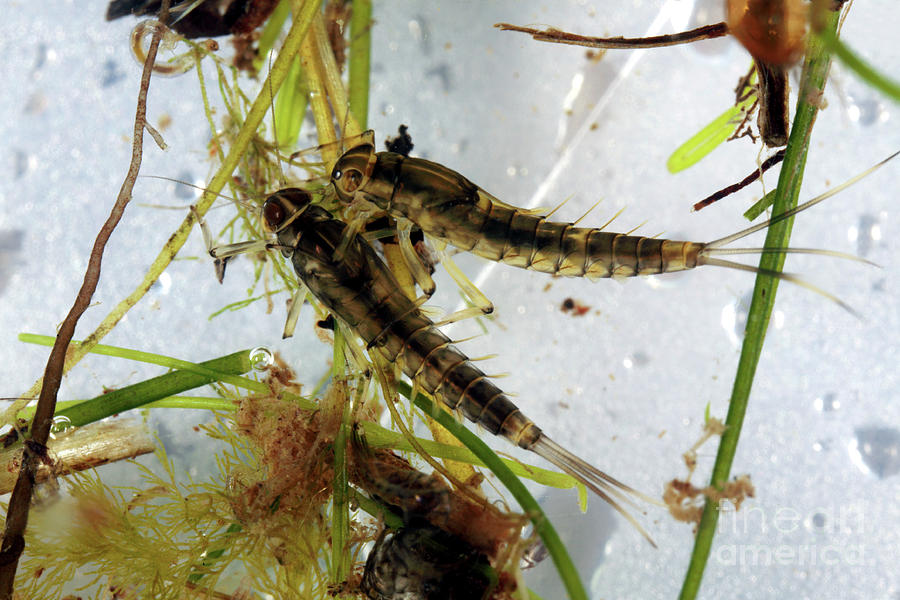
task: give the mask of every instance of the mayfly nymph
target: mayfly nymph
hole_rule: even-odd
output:
[[[508,397],[451,342],[419,308],[421,303],[407,297],[389,268],[362,236],[353,233],[347,241],[348,225],[335,219],[323,208],[310,204],[310,195],[302,189],[288,188],[270,195],[263,205],[264,227],[278,237],[274,246],[290,259],[299,278],[313,296],[366,343],[369,350],[402,367],[404,373],[428,393],[436,396],[453,411],[457,410],[495,435],[500,435],[522,448],[534,452],[581,482],[622,514],[650,540],[643,528],[613,498],[626,501],[623,491],[651,500],[584,461],[553,441],[512,403]],[[338,247],[344,248],[339,258],[334,258]]]
[[[415,225],[432,238],[490,260],[560,276],[585,277],[591,280],[628,277],[683,271],[706,265],[760,272],[760,268],[724,259],[719,256],[768,252],[819,254],[862,260],[837,252],[823,250],[791,248],[766,250],[755,248],[724,248],[729,244],[811,207],[850,185],[890,160],[892,156],[845,183],[781,215],[728,236],[706,243],[661,239],[606,231],[600,228],[578,227],[576,223],[558,222],[505,203],[487,192],[456,171],[435,162],[388,152],[376,152],[373,145],[366,143],[346,151],[335,164],[331,178],[338,199],[367,217],[374,213],[385,212],[397,219],[401,233]],[[765,272],[775,277],[795,283],[821,294],[848,310],[852,310],[834,296],[789,273]],[[424,285],[417,279],[425,293],[433,284]],[[413,256],[411,247],[403,256]],[[416,274],[415,265],[410,265],[411,271]]]

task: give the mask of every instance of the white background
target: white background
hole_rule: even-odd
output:
[[[665,33],[720,20],[686,1],[648,2],[393,3],[375,8],[370,124],[381,140],[406,123],[416,143],[414,154],[447,164],[508,203],[531,205],[540,186],[548,185],[543,207],[572,198],[555,216],[572,221],[602,197],[603,203],[583,223],[600,225],[622,207],[627,209],[610,229],[626,231],[646,221],[641,233],[698,241],[718,238],[746,225],[739,214],[763,192],[758,185],[699,213],[689,211],[693,202],[749,173],[759,150],[744,140],[730,144],[686,173],[669,175],[664,163],[671,151],[731,104],[733,86],[749,65],[748,55],[731,40],[641,53],[609,53],[598,65],[587,62],[583,48],[553,46],[492,28],[495,21],[550,25],[591,35],[641,35],[655,25]],[[789,258],[787,267],[832,291],[864,315],[860,321],[822,298],[794,286],[782,285],[732,472],[750,474],[758,492],[746,514],[724,516],[700,595],[705,598],[899,598],[900,439],[897,368],[898,285],[896,195],[900,162],[797,219],[793,244],[856,253],[883,266],[882,270],[827,258]],[[497,353],[483,368],[511,374],[499,382],[554,439],[615,476],[648,493],[659,494],[666,480],[685,475],[681,455],[699,435],[705,405],[723,419],[739,352],[740,324],[754,279],[749,274],[712,269],[618,283],[549,279],[546,275],[460,259],[498,308],[488,334],[462,346],[472,356]],[[19,396],[42,373],[48,350],[15,341],[21,331],[51,334],[67,312],[81,281],[91,244],[117,193],[128,163],[139,67],[126,49],[133,20],[104,23],[105,3],[97,2],[10,3],[0,24],[3,90],[0,94],[0,350],[0,396]],[[197,361],[264,344],[287,355],[306,381],[318,380],[330,351],[312,336],[308,311],[295,339],[280,342],[283,314],[266,315],[262,304],[209,321],[208,314],[246,294],[250,263],[235,262],[223,287],[216,284],[207,261],[179,261],[105,341]],[[660,548],[656,551],[595,498],[584,516],[571,495],[551,494],[545,501],[596,598],[671,598],[677,594],[692,546],[692,530],[653,507],[644,521]],[[813,138],[803,198],[820,193],[900,148],[896,106],[836,67]],[[194,197],[169,184],[143,179],[106,253],[100,287],[75,336],[83,338],[136,283],[185,212],[139,205],[187,206]],[[203,183],[211,172],[195,76],[152,81],[149,118],[171,117],[165,154],[148,142],[143,172]],[[846,23],[843,37],[866,58],[900,80],[895,3],[885,0],[856,5]],[[107,358],[87,358],[66,380],[59,398],[86,398],[159,372]],[[183,468],[201,474],[212,464],[197,449],[203,438],[189,429],[204,415],[179,413],[158,421],[168,447]],[[557,597],[553,567],[544,563],[528,579],[545,598]],[[458,297],[450,282],[440,278],[436,303],[450,310]],[[558,309],[567,296],[592,307],[577,319]],[[200,256],[203,250],[198,232],[181,255]],[[711,468],[714,447],[701,449],[700,471]],[[565,110],[576,77],[583,77],[582,91]],[[571,161],[559,165],[562,149],[571,150]]]

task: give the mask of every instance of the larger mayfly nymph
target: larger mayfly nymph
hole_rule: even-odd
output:
[[[805,287],[831,300],[852,313],[852,309],[835,296],[790,273],[771,272],[722,258],[736,254],[789,253],[824,255],[869,262],[857,257],[828,250],[801,248],[762,249],[758,248],[724,248],[729,244],[814,206],[863,178],[893,158],[895,154],[842,184],[788,212],[730,235],[706,243],[663,239],[606,231],[604,227],[579,227],[577,222],[560,222],[549,220],[550,214],[538,214],[503,202],[457,172],[439,163],[389,152],[376,152],[372,144],[362,144],[345,152],[333,167],[332,184],[339,201],[364,219],[383,211],[397,220],[401,247],[417,283],[427,295],[435,288],[432,280],[414,261],[415,254],[408,242],[408,232],[415,226],[442,245],[448,244],[490,260],[554,275],[589,279],[618,278],[674,272],[709,265],[767,274]],[[492,308],[489,302],[454,266],[446,254],[442,257],[448,271],[479,308],[487,313]],[[351,223],[352,231],[360,225]]]
[[[606,474],[553,441],[530,419],[436,327],[420,308],[426,296],[414,301],[406,296],[392,271],[365,239],[321,207],[310,203],[310,192],[297,188],[288,188],[270,195],[264,203],[263,213],[266,230],[277,234],[277,243],[267,243],[267,248],[279,248],[290,258],[302,287],[307,290],[340,321],[363,340],[369,353],[377,353],[388,362],[398,364],[406,375],[424,391],[438,398],[451,410],[462,412],[465,417],[522,448],[534,452],[583,484],[618,511],[653,544],[647,533],[620,503],[631,503],[625,492],[652,503],[656,502]],[[289,323],[295,322],[300,303],[295,300],[288,317]]]

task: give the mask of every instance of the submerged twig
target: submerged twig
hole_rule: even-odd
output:
[[[77,428],[59,438],[48,442],[47,448],[53,461],[53,465],[41,464],[35,472],[37,482],[96,467],[108,463],[132,458],[154,452],[156,448],[149,434],[146,423],[137,419],[117,419],[113,421],[92,424],[85,427]],[[7,468],[0,468],[0,494],[10,493],[15,483],[15,468],[21,458],[18,450],[4,452],[3,464]]]
[[[781,149],[768,158],[755,170],[739,182],[728,186],[714,193],[693,205],[693,210],[698,211],[715,202],[736,192],[757,180],[769,169],[783,160],[785,153],[785,149]]]
[[[46,455],[46,446],[56,405],[57,394],[61,383],[66,352],[78,321],[89,305],[99,280],[103,251],[113,231],[119,222],[130,199],[141,166],[143,134],[146,123],[146,102],[152,69],[155,61],[163,29],[161,24],[153,34],[142,74],[134,124],[131,161],[128,172],[108,218],[99,231],[92,249],[82,285],[70,310],[61,326],[46,366],[40,396],[32,423],[30,443],[26,443],[21,466],[9,505],[2,544],[0,548],[0,600],[8,600],[12,598],[16,569],[25,545],[24,537],[38,464]],[[163,0],[160,17],[162,23],[168,19],[169,0]]]
[[[706,25],[692,30],[677,33],[637,38],[627,38],[619,36],[607,38],[578,35],[553,28],[548,28],[544,30],[518,26],[507,23],[498,23],[493,26],[504,31],[512,31],[529,34],[537,41],[549,42],[588,47],[610,49],[635,49],[663,47],[695,42],[701,40],[723,37],[730,32],[726,23],[721,22],[710,25]]]

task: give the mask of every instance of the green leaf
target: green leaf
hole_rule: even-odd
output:
[[[667,169],[673,174],[684,170],[692,166],[709,154],[717,147],[731,137],[736,126],[742,121],[744,112],[750,108],[756,99],[755,92],[736,105],[731,107],[674,151],[667,161]]]
[[[295,145],[299,137],[300,129],[306,113],[308,92],[302,72],[300,57],[296,55],[292,62],[286,78],[275,100],[274,116],[276,140],[279,148],[290,148]]]

